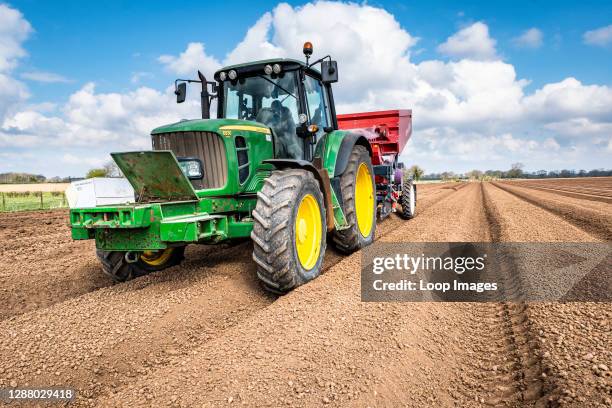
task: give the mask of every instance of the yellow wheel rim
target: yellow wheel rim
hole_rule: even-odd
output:
[[[163,250],[153,251],[144,251],[141,255],[140,259],[145,263],[151,266],[159,266],[165,264],[169,260],[172,255],[174,248],[167,248]]]
[[[299,205],[295,221],[295,244],[299,261],[304,269],[309,270],[315,266],[319,257],[322,235],[322,222],[319,204],[313,195],[307,194],[302,199]]]
[[[362,162],[359,166],[357,173],[355,185],[355,205],[357,222],[360,233],[364,237],[368,237],[372,230],[374,215],[374,192],[373,188],[372,177],[367,164]]]

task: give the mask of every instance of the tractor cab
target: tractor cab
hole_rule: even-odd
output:
[[[259,122],[269,127],[272,131],[275,158],[305,160],[311,160],[314,152],[314,146],[324,133],[337,128],[331,85],[338,77],[323,79],[321,73],[304,62],[288,59],[273,59],[226,67],[215,73],[215,79],[218,83],[218,118],[236,119]]]
[[[316,145],[322,135],[338,129],[331,84],[338,81],[337,63],[327,56],[309,64],[309,59],[314,49],[310,42],[305,42],[303,49],[306,61],[279,58],[252,62],[225,67],[214,74],[215,81],[207,81],[202,73],[198,72],[199,80],[179,79],[175,80],[175,92],[178,104],[185,101],[187,83],[197,82],[202,85],[201,102],[203,119],[210,119],[210,106],[213,98],[217,98],[217,118],[256,122],[266,125],[271,131],[274,148],[274,159],[312,160]],[[313,67],[318,64],[322,65],[320,71]],[[210,86],[213,93],[209,93]]]

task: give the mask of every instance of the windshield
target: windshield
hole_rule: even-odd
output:
[[[275,144],[277,157],[302,159],[303,145],[296,136],[296,124],[299,123],[298,117],[299,113],[297,95],[297,71],[284,72],[281,76],[259,75],[245,78],[241,78],[236,81],[224,81],[224,114],[225,118],[257,121],[270,127],[279,143]]]

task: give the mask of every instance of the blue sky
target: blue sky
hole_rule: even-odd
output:
[[[193,41],[204,41],[210,54],[222,56],[241,40],[247,28],[253,25],[261,15],[275,7],[278,2],[266,1],[235,1],[229,8],[226,2],[177,1],[170,4],[166,1],[108,1],[103,6],[83,7],[83,1],[42,2],[38,1],[13,1],[9,3],[23,12],[36,31],[26,45],[30,54],[23,69],[41,69],[59,73],[76,81],[73,85],[47,86],[32,85],[38,99],[60,101],[85,82],[93,80],[100,83],[100,91],[114,91],[118,89],[131,89],[131,72],[156,71],[156,77],[146,80],[149,85],[163,86],[174,77],[165,74],[155,59],[161,54],[175,54],[183,50],[186,44]],[[585,46],[581,35],[586,31],[612,23],[612,1],[543,1],[535,2],[497,1],[458,2],[446,1],[377,2],[367,4],[381,7],[391,12],[410,33],[422,39],[418,47],[423,51],[412,59],[416,62],[437,57],[434,47],[463,25],[476,21],[487,21],[493,36],[498,38],[503,56],[515,65],[519,77],[531,79],[531,90],[545,83],[558,81],[568,76],[574,76],[586,83],[612,84],[610,49]],[[526,50],[513,46],[511,40],[529,27],[538,27],[544,32],[546,45],[536,50]],[[297,6],[305,2],[290,1],[286,3]],[[231,24],[224,18],[219,16],[231,17]]]
[[[51,175],[81,175],[90,167],[104,162],[107,152],[147,145],[145,125],[197,113],[192,103],[181,109],[169,105],[168,87],[181,72],[179,65],[159,60],[164,54],[190,68],[199,68],[198,61],[215,60],[202,69],[212,69],[225,62],[287,51],[287,40],[295,39],[295,53],[300,49],[302,37],[318,35],[334,43],[327,46],[341,56],[348,43],[336,44],[335,27],[346,24],[346,31],[361,31],[350,18],[364,19],[380,25],[383,36],[348,33],[346,39],[359,38],[363,47],[383,47],[386,33],[409,57],[390,54],[388,60],[401,71],[396,79],[391,69],[372,70],[372,83],[339,81],[340,106],[344,109],[391,107],[384,104],[404,103],[415,110],[415,132],[404,156],[406,161],[418,163],[428,171],[466,171],[472,168],[508,168],[511,162],[523,161],[530,170],[572,168],[612,167],[611,108],[604,107],[612,94],[612,34],[608,42],[605,28],[612,25],[612,1],[453,2],[446,1],[342,3],[333,17],[317,13],[327,6],[291,1],[281,8],[278,2],[124,1],[87,2],[78,1],[13,1],[1,3],[20,15],[13,32],[0,31],[0,44],[9,40],[24,52],[3,57],[13,65],[0,71],[14,87],[24,90],[22,95],[0,100],[0,171],[31,171]],[[500,106],[516,104],[525,113],[510,118],[478,108],[478,100],[485,90],[458,90],[465,71],[486,70],[475,74],[493,78],[488,86],[492,95],[508,95],[507,102],[500,100]],[[247,41],[251,49],[235,51],[249,29],[259,25],[267,25],[265,35]],[[594,103],[590,110],[577,106],[558,106],[553,99],[561,95]],[[351,64],[378,63],[364,52],[361,60],[339,59],[340,67],[351,77]],[[124,100],[124,112],[112,113],[112,100],[139,99],[137,107]],[[39,129],[42,120],[64,134],[59,140]],[[203,49],[191,56],[183,54],[191,43],[201,43]],[[446,98],[438,116],[430,106],[434,98]],[[88,122],[84,116],[100,114],[102,124]],[[486,142],[493,147],[491,152],[470,148]],[[19,22],[25,21],[31,28],[18,37]],[[509,78],[499,80],[500,91],[495,93],[497,71]],[[585,32],[600,30],[594,40],[586,40]],[[517,39],[529,29],[533,30],[529,41]],[[125,142],[132,132],[137,132],[138,143]],[[75,128],[92,138],[68,135]],[[281,16],[292,16],[301,22],[281,21]],[[436,75],[455,79],[441,84]],[[382,85],[378,96],[376,80],[382,77]],[[461,44],[473,41],[474,45],[461,50]],[[467,29],[454,43],[449,39]],[[298,27],[292,35],[285,34],[291,27]],[[432,71],[430,62],[443,65]],[[459,140],[462,145],[455,149],[453,140]],[[549,84],[561,84],[549,92]],[[157,97],[157,102],[140,100]],[[569,132],[565,120],[572,120]],[[405,92],[395,96],[395,89]],[[316,21],[303,21],[309,16]]]

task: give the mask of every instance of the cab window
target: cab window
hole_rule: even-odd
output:
[[[303,141],[297,137],[296,128],[299,117],[298,100],[297,71],[288,71],[279,76],[261,75],[252,76],[233,81],[224,81],[224,117],[227,118],[256,121],[264,124],[272,129],[275,139],[275,157],[298,159],[303,159]]]
[[[329,118],[328,109],[324,92],[321,82],[307,75],[305,76],[304,84],[308,113],[310,120],[310,124],[314,124],[318,126],[319,130],[317,132],[317,139],[324,133],[323,129],[329,126]]]

